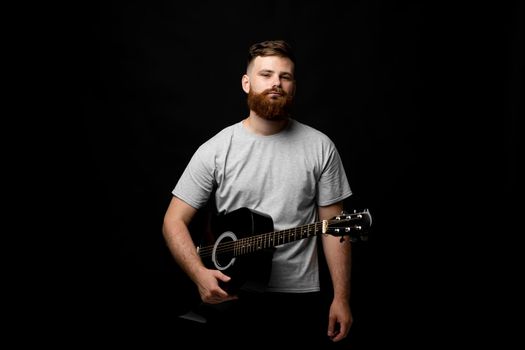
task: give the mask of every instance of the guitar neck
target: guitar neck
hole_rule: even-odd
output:
[[[309,224],[289,229],[265,233],[243,238],[233,242],[232,249],[235,256],[251,253],[264,249],[276,247],[276,246],[300,240],[317,235],[322,232],[323,222],[318,222]]]

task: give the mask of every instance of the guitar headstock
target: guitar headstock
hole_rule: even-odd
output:
[[[368,209],[360,211],[355,210],[351,213],[344,212],[326,221],[326,226],[323,232],[336,236],[340,236],[342,241],[345,236],[349,236],[352,242],[365,241],[368,239],[368,230],[372,223],[372,218]]]

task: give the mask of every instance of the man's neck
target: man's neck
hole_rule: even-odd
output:
[[[283,130],[287,126],[289,122],[289,118],[278,120],[270,120],[264,119],[255,114],[252,111],[249,116],[244,120],[243,119],[243,124],[250,132],[261,135],[266,136],[272,135],[278,133]]]

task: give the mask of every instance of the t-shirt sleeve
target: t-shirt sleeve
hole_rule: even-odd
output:
[[[345,199],[352,195],[352,193],[344,167],[339,154],[335,146],[330,141],[330,146],[328,149],[318,186],[317,201],[318,206],[325,206],[333,204]]]
[[[209,199],[214,187],[214,166],[213,157],[210,153],[205,151],[203,147],[200,147],[194,154],[177,183],[172,193],[173,194],[191,206],[197,209],[201,208],[206,204]]]

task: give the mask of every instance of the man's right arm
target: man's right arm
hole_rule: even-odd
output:
[[[197,210],[174,195],[165,214],[162,230],[165,240],[172,255],[180,267],[197,286],[202,300],[204,302],[213,304],[236,298],[227,294],[224,290],[219,287],[219,280],[226,282],[231,278],[219,271],[206,268],[200,258],[188,228],[190,222],[197,212]]]
[[[163,228],[163,234],[169,249],[176,261],[186,274],[195,282],[196,274],[198,273],[198,269],[204,267],[198,255],[196,247],[191,237],[188,226],[192,219],[196,215],[197,210],[178,198],[173,196],[164,217]]]

